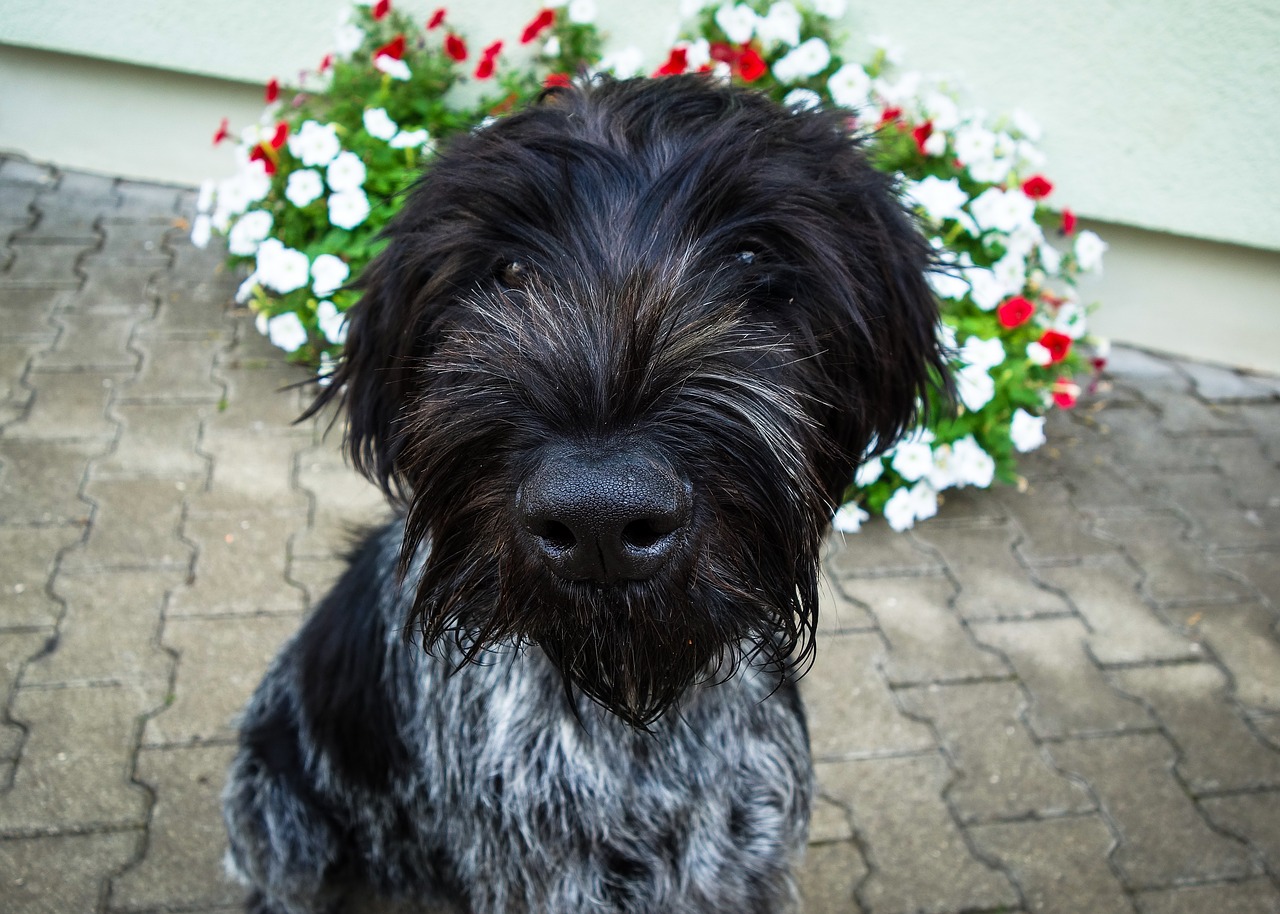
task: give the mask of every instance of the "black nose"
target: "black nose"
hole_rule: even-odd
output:
[[[547,458],[527,477],[518,494],[518,506],[533,549],[552,572],[565,580],[610,583],[646,580],[685,547],[691,508],[690,487],[669,468],[642,455],[627,452],[600,457],[576,453],[560,454]]]

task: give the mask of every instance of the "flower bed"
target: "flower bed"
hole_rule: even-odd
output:
[[[789,106],[836,105],[850,110],[850,130],[867,135],[875,166],[898,176],[902,194],[933,242],[940,265],[930,278],[943,307],[940,334],[953,356],[958,404],[858,471],[834,520],[838,530],[853,531],[873,512],[901,531],[937,512],[939,494],[950,488],[1017,481],[1016,455],[1043,445],[1045,411],[1072,407],[1081,393],[1081,376],[1100,368],[1103,343],[1086,359],[1087,312],[1074,291],[1078,275],[1098,268],[1106,245],[1091,231],[1078,231],[1072,211],[1052,207],[1053,183],[1043,175],[1038,128],[1023,114],[988,122],[980,112],[964,108],[946,86],[897,69],[893,53],[882,45],[866,63],[844,58],[834,32],[845,12],[845,0],[699,5],[676,43],[663,60],[647,62],[634,49],[608,48],[594,26],[594,0],[573,0],[536,10],[515,38],[473,49],[440,9],[424,22],[412,21],[386,0],[354,5],[337,28],[334,52],[291,87],[268,83],[263,117],[233,138],[224,119],[213,141],[232,141],[236,174],[203,186],[191,237],[202,246],[214,231],[225,236],[231,262],[250,271],[236,297],[256,311],[258,328],[293,359],[326,370],[340,354],[345,332],[344,313],[359,296],[344,286],[377,253],[379,232],[438,144],[525,103],[543,89],[584,71],[657,76],[701,71],[755,87]]]

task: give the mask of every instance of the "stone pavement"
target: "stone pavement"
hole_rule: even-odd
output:
[[[820,659],[804,685],[821,788],[803,882],[807,912],[1235,913],[1280,912],[1280,382],[1118,349],[1103,393],[1084,407],[1052,418],[1050,444],[1025,461],[1026,489],[950,495],[939,517],[904,536],[879,523],[831,545]],[[15,159],[0,159],[0,891],[3,912],[234,911],[241,893],[223,879],[217,797],[233,743],[232,719],[277,646],[338,571],[347,525],[381,515],[381,502],[313,423],[293,425],[302,394],[280,390],[300,377],[229,303],[235,284],[215,251],[195,251],[184,238],[191,191],[53,171]]]

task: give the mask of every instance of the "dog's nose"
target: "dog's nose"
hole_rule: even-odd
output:
[[[526,479],[518,495],[518,507],[535,551],[553,573],[566,580],[611,583],[646,580],[683,548],[692,508],[689,484],[660,463],[635,454],[622,453],[601,458],[570,454],[553,456],[543,461]]]

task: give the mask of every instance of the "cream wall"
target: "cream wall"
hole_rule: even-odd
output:
[[[1225,5],[1192,0],[1078,0],[1033,4],[998,0],[891,0],[851,0],[843,27],[855,53],[879,34],[901,49],[904,67],[950,76],[968,99],[997,114],[1020,106],[1043,124],[1055,199],[1089,217],[1154,231],[1110,231],[1111,255],[1096,293],[1107,302],[1099,323],[1117,337],[1212,360],[1280,370],[1280,168],[1280,0],[1241,0]],[[226,152],[211,150],[208,140],[222,115],[241,125],[258,115],[261,82],[314,65],[330,46],[332,28],[346,0],[224,0],[220,3],[52,0],[37,4],[0,0],[0,147],[71,167],[185,183],[229,169]],[[655,59],[674,34],[678,0],[599,2],[601,24],[618,45],[637,45]],[[538,7],[530,0],[450,4],[450,17],[478,43],[497,37],[513,38]],[[1199,319],[1201,303],[1232,317],[1207,334]],[[429,0],[412,5],[425,13],[436,5]]]

